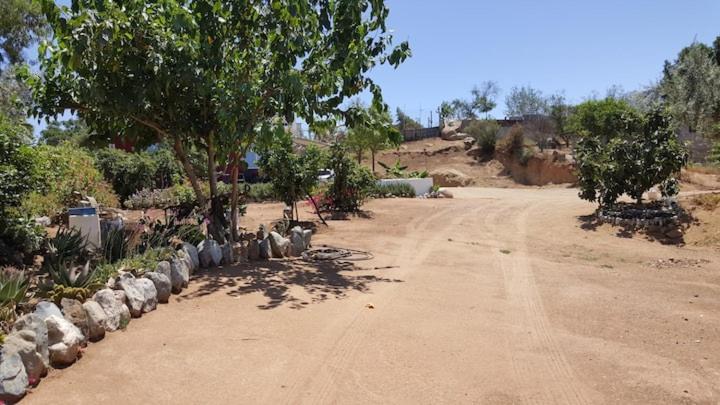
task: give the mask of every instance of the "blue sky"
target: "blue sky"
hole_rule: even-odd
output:
[[[436,110],[441,101],[468,96],[472,86],[487,80],[497,81],[502,90],[496,109],[491,113],[497,117],[504,116],[504,96],[513,86],[530,85],[546,93],[563,92],[570,102],[579,102],[595,92],[602,96],[611,85],[620,85],[626,90],[635,90],[659,78],[664,60],[674,58],[679,50],[694,40],[709,43],[720,34],[720,0],[514,0],[494,1],[472,0],[385,0],[390,10],[389,27],[393,29],[396,41],[409,40],[414,55],[396,70],[386,67],[379,68],[372,75],[382,87],[385,100],[393,111],[397,106],[426,125],[430,110]],[[66,5],[69,0],[59,0]]]
[[[502,89],[494,116],[504,117],[504,94],[514,86],[531,85],[547,94],[563,90],[569,101],[578,102],[596,92],[602,96],[611,85],[620,85],[626,90],[634,90],[650,83],[660,77],[664,60],[674,58],[679,50],[694,40],[709,43],[720,34],[720,0],[514,0],[494,1],[472,0],[386,0],[390,10],[389,25],[395,32],[396,40],[409,40],[414,56],[396,71],[385,68],[379,70],[374,76],[383,89],[386,102],[393,108],[398,106],[414,117],[419,117],[421,108],[423,124],[427,121],[429,110],[436,109],[440,102],[459,97],[468,97],[472,86],[486,80],[496,80]]]

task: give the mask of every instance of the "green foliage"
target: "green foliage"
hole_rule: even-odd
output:
[[[83,270],[83,268],[74,266],[77,262],[85,261],[87,255],[88,241],[78,230],[65,228],[60,228],[55,237],[47,240],[47,253],[44,258],[43,265],[43,269],[50,275],[53,282],[57,285],[62,285],[76,287],[83,287],[83,285],[76,285],[75,282],[79,280],[81,282],[87,281],[87,274],[89,270]]]
[[[318,173],[325,165],[327,159],[322,150],[312,145],[299,153],[293,152],[293,141],[289,134],[283,132],[269,147],[260,149],[259,153],[261,157],[259,164],[264,173],[269,177],[275,193],[286,205],[291,206],[297,201],[304,199],[318,183]]]
[[[720,142],[715,142],[717,143],[714,143],[712,148],[708,157],[708,161],[713,164],[718,165],[720,165]]]
[[[7,213],[4,217],[0,217],[0,264],[20,264],[30,260],[32,254],[39,251],[46,236],[45,230],[41,226],[37,226],[32,218],[22,217]]]
[[[495,120],[478,120],[476,121],[472,121],[464,130],[468,135],[472,136],[483,153],[487,155],[492,155],[495,151],[498,132],[500,131],[500,127]]]
[[[255,183],[253,184],[248,184],[246,193],[248,200],[256,202],[273,201],[277,201],[278,198],[272,183]]]
[[[602,207],[615,203],[619,196],[626,194],[640,202],[644,192],[659,184],[664,195],[675,195],[678,191],[678,184],[675,176],[687,162],[688,156],[687,152],[674,133],[670,120],[665,112],[657,109],[632,120],[626,120],[626,125],[613,134],[599,131],[595,134],[587,133],[581,138],[576,147],[576,157],[580,189],[580,197],[589,201],[598,201]]]
[[[403,130],[409,130],[422,129],[423,127],[422,125],[406,114],[398,107],[396,110],[397,123],[396,125],[398,129]]]
[[[47,184],[45,190],[32,192],[23,202],[23,210],[33,215],[43,215],[54,216],[75,205],[78,199],[78,193],[94,197],[99,203],[109,207],[118,207],[117,197],[109,184],[105,182],[101,173],[97,170],[93,156],[84,149],[70,144],[63,144],[59,146],[42,145],[35,148],[38,154],[41,170]]]
[[[698,131],[709,137],[716,137],[720,134],[714,127],[720,120],[720,94],[717,90],[720,86],[720,69],[716,57],[716,50],[704,44],[698,43],[693,44],[681,50],[676,61],[665,63],[664,74],[660,87],[661,91],[665,97],[669,110],[678,123],[685,125],[692,131]]]
[[[602,100],[590,100],[577,105],[569,123],[571,130],[577,133],[582,137],[591,136],[591,137],[600,138],[603,142],[607,142],[619,133],[628,129],[634,130],[633,126],[640,122],[639,113],[624,100],[609,97]]]
[[[522,154],[522,153],[525,148],[525,141],[524,130],[522,126],[517,124],[512,127],[504,138],[498,142],[496,147],[499,152],[509,156],[513,156],[517,157]]]
[[[198,225],[190,224],[182,224],[175,221],[175,218],[169,218],[167,224],[158,220],[150,224],[148,232],[142,234],[140,240],[137,251],[142,254],[149,250],[165,248],[172,245],[174,239],[176,239],[196,245],[206,238]]]
[[[171,247],[162,247],[158,248],[149,249],[144,252],[133,255],[115,263],[113,267],[105,269],[104,272],[109,272],[109,278],[115,275],[119,269],[133,273],[137,277],[141,276],[146,272],[155,270],[159,261],[168,261],[172,259],[175,252]]]
[[[94,284],[93,288],[87,287],[74,287],[57,284],[52,286],[52,288],[43,292],[44,296],[59,306],[63,298],[74,299],[83,302],[91,298],[95,291],[100,288],[100,282]]]
[[[376,183],[374,175],[366,168],[359,165],[347,156],[346,148],[340,144],[334,144],[331,149],[331,154],[329,164],[329,168],[334,171],[335,175],[333,182],[327,194],[332,209],[343,212],[356,212],[371,193]]]
[[[23,143],[24,128],[9,121],[5,116],[0,113],[0,214],[9,208],[19,206],[26,194],[43,186],[44,180],[36,151],[29,145]]]
[[[25,301],[26,295],[29,285],[29,281],[24,272],[11,267],[0,269],[0,307],[12,307]]]
[[[547,101],[540,90],[535,89],[529,86],[523,86],[521,87],[513,87],[505,99],[506,105],[506,114],[510,116],[520,116],[542,114],[547,111]]]
[[[357,112],[359,117],[356,122],[348,131],[345,142],[354,152],[361,156],[363,151],[367,150],[370,152],[372,160],[372,170],[375,171],[375,156],[377,152],[390,147],[398,146],[403,140],[402,134],[392,125],[392,120],[388,112],[382,108],[374,106],[367,108],[363,107],[360,103],[355,103],[354,107]]]
[[[40,2],[33,0],[4,0],[0,2],[0,63],[8,63],[13,64],[25,61],[23,50],[33,44],[44,34],[46,30],[40,7]]]
[[[106,232],[105,232],[102,239],[103,241],[100,251],[103,262],[113,263],[129,256],[133,254],[137,247],[137,240],[136,235],[127,232],[123,229],[119,228],[111,228]]]
[[[68,142],[74,145],[81,146],[86,146],[89,136],[90,138],[89,129],[81,120],[75,119],[63,121],[54,120],[48,123],[47,127],[41,131],[39,142],[48,145],[57,146],[65,142]]]
[[[171,153],[166,149],[160,149],[154,152],[143,152],[131,153],[118,149],[106,148],[96,152],[96,160],[97,166],[103,174],[105,179],[112,184],[115,191],[122,200],[127,200],[132,194],[144,189],[166,188],[181,181],[181,170]]]
[[[275,128],[292,122],[297,115],[310,124],[320,120],[334,120],[344,115],[343,100],[368,90],[373,96],[373,105],[382,105],[381,89],[369,76],[369,71],[377,65],[387,64],[396,67],[411,55],[407,42],[392,48],[392,38],[386,26],[388,10],[382,0],[339,1],[248,2],[232,0],[183,1],[179,0],[118,2],[113,0],[75,1],[71,7],[58,6],[51,0],[43,0],[43,9],[55,38],[41,45],[39,51],[41,74],[24,73],[35,94],[35,115],[52,116],[73,108],[96,134],[120,134],[140,147],[164,140],[173,146],[179,159],[188,164],[185,149],[192,146],[205,148],[208,155],[203,172],[216,174],[216,162],[223,163],[234,152],[255,143],[258,137],[269,136]],[[218,192],[213,185],[210,189],[210,227],[221,240],[224,212]],[[193,173],[188,173],[204,210],[208,199],[198,187]]]
[[[407,177],[405,171],[407,168],[407,166],[403,166],[398,158],[392,166],[386,164],[382,162],[377,162],[386,170],[385,177],[388,178],[403,178]]]
[[[574,108],[567,103],[564,95],[560,94],[553,94],[547,100],[549,118],[553,125],[555,134],[565,142],[565,147],[570,147],[570,143],[574,140],[576,134],[572,130],[570,126],[570,118],[573,112]]]
[[[373,191],[373,197],[380,198],[398,197],[409,198],[415,198],[415,190],[410,184],[406,183],[378,183]]]
[[[479,86],[474,86],[471,92],[472,98],[467,100],[463,99],[456,99],[450,102],[443,102],[440,107],[439,113],[440,113],[441,122],[447,119],[454,119],[465,120],[478,118],[478,114],[487,114],[497,106],[495,99],[499,93],[500,89],[496,82],[492,81],[485,81]]]

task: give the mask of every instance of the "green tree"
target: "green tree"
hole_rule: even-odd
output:
[[[716,51],[707,45],[699,43],[694,43],[680,51],[676,62],[666,62],[660,88],[667,102],[670,112],[681,125],[686,125],[692,132],[699,132],[711,137],[717,136],[718,129],[714,127],[720,120],[720,68],[716,59]]]
[[[399,130],[408,130],[423,129],[422,125],[405,113],[398,107],[396,110],[397,123],[396,125]]]
[[[547,101],[540,90],[535,89],[529,86],[523,86],[521,87],[513,87],[505,99],[506,105],[506,114],[509,116],[519,116],[543,114],[547,111]]]
[[[138,145],[163,141],[171,145],[187,174],[200,203],[207,213],[211,236],[223,243],[227,226],[216,176],[218,162],[229,161],[233,167],[232,220],[237,218],[237,180],[239,161],[257,137],[270,136],[276,128],[289,124],[298,115],[310,124],[324,120],[330,121],[342,116],[351,122],[355,118],[340,107],[344,100],[365,90],[371,91],[374,105],[382,105],[381,90],[367,74],[377,64],[399,65],[410,53],[407,42],[394,47],[385,23],[389,11],[383,2],[376,0],[342,1],[314,0],[180,0],[119,2],[107,0],[73,2],[73,8],[58,7],[50,0],[43,0],[44,11],[55,39],[40,46],[40,62],[43,74],[28,77],[38,104],[34,112],[44,115],[54,115],[72,108],[96,133],[117,133],[137,141]],[[207,154],[206,172],[210,183],[209,197],[204,194],[187,153],[189,146],[203,149]]]
[[[312,145],[298,153],[294,152],[292,137],[284,131],[270,143],[258,151],[261,157],[260,166],[264,172],[269,178],[276,195],[280,197],[286,205],[294,208],[295,219],[299,219],[297,215],[297,202],[311,195],[312,190],[317,186],[319,171],[325,167],[326,157],[320,149]]]
[[[497,141],[497,137],[500,130],[500,127],[496,120],[478,120],[469,124],[464,130],[467,134],[475,138],[476,142],[483,154],[492,155],[495,151]]]
[[[641,116],[626,117],[622,126],[616,128],[616,132],[610,134],[603,132],[586,132],[578,142],[575,150],[581,198],[590,201],[598,201],[601,206],[613,205],[621,195],[627,194],[641,204],[643,193],[659,183],[663,195],[670,196],[678,193],[678,183],[675,177],[687,162],[688,154],[675,133],[668,114],[658,108]]]
[[[605,143],[618,134],[626,130],[628,126],[632,126],[639,122],[639,115],[637,111],[629,105],[627,101],[611,98],[607,98],[602,100],[589,100],[576,106],[568,124],[569,130],[583,137],[589,136],[601,139]]]
[[[565,146],[569,148],[571,141],[576,137],[570,125],[570,118],[574,108],[567,103],[563,94],[554,94],[549,97],[547,101],[548,107],[548,114],[554,128],[555,134],[565,142]]]
[[[363,112],[362,119],[358,119],[355,125],[348,130],[348,138],[349,146],[357,152],[361,147],[369,151],[371,156],[371,162],[372,172],[375,173],[376,154],[380,151],[394,146],[398,146],[403,140],[402,134],[393,126],[392,119],[387,111],[377,107],[363,108],[360,106]]]
[[[25,61],[23,50],[37,41],[44,34],[46,29],[40,6],[40,2],[36,0],[4,0],[0,2],[0,64],[7,63],[12,64],[21,63]]]
[[[374,175],[366,168],[356,163],[347,156],[346,146],[341,143],[336,143],[331,148],[328,167],[334,172],[334,178],[327,195],[333,209],[342,212],[356,212],[364,202],[370,195],[375,186],[376,182]]]
[[[69,142],[76,145],[83,146],[90,136],[88,127],[81,120],[75,119],[71,119],[63,121],[53,120],[41,131],[39,142],[48,145],[56,146],[65,142]]]
[[[500,89],[497,83],[493,81],[485,81],[479,86],[475,86],[471,91],[472,96],[471,105],[473,110],[486,115],[486,119],[490,111],[494,109],[497,105],[495,99],[499,93]]]

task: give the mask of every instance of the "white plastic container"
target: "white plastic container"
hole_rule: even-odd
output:
[[[69,208],[69,228],[78,230],[87,240],[90,248],[94,250],[101,246],[101,231],[99,217],[97,213],[97,209],[93,207],[81,207],[77,208]]]

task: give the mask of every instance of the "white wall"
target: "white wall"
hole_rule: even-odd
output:
[[[433,180],[430,176],[426,178],[417,178],[395,179],[383,179],[379,180],[379,184],[388,184],[405,183],[411,185],[415,191],[416,196],[424,194],[430,192],[433,185]]]

